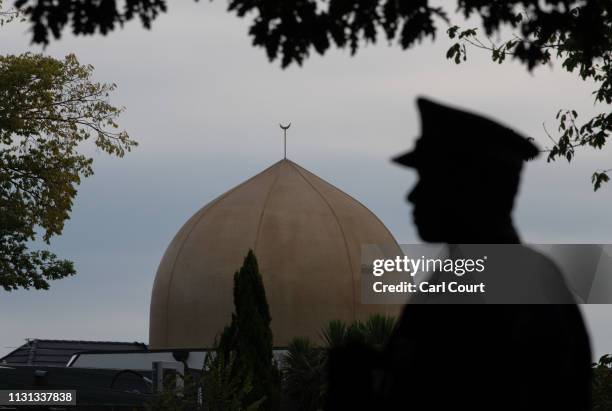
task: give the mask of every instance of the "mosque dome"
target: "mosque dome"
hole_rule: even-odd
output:
[[[360,254],[362,244],[381,244],[399,251],[399,247],[390,232],[374,214],[353,198],[290,160],[282,160],[222,195],[202,208],[183,225],[168,247],[160,263],[153,287],[150,312],[150,349],[212,347],[216,337],[230,322],[233,309],[233,275],[240,267],[249,249],[253,250],[258,260],[272,319],[273,342],[275,346],[286,346],[294,337],[303,336],[319,342],[321,329],[329,320],[338,319],[349,322],[358,319],[364,319],[375,313],[398,316],[400,305],[361,305],[361,267]]]

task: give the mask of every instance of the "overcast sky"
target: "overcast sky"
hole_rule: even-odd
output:
[[[354,58],[345,51],[329,51],[324,57],[312,56],[303,66],[284,69],[268,61],[263,50],[253,48],[247,34],[248,22],[225,12],[225,1],[171,3],[169,12],[157,19],[151,32],[134,22],[108,36],[74,38],[67,34],[44,51],[58,58],[74,52],[82,63],[95,65],[95,80],[118,84],[111,102],[128,108],[119,121],[140,144],[136,151],[119,160],[94,152],[96,175],[84,181],[63,235],[52,242],[53,251],[76,262],[78,276],[52,283],[52,290],[4,292],[0,297],[0,356],[23,343],[25,338],[147,341],[149,300],[155,273],[163,252],[181,225],[202,205],[282,158],[283,147],[278,122],[293,122],[288,137],[288,157],[361,201],[380,217],[401,243],[418,242],[404,198],[415,178],[414,172],[391,165],[388,158],[411,147],[420,129],[414,100],[419,94],[488,114],[535,138],[543,146],[547,145],[542,123],[554,131],[556,110],[563,108],[577,109],[583,118],[602,109],[593,106],[592,87],[557,67],[541,67],[530,74],[518,63],[493,64],[487,53],[470,49],[468,62],[458,66],[444,58],[450,42],[441,31],[436,42],[427,41],[408,52],[385,44],[366,47]],[[549,164],[542,158],[528,165],[515,213],[516,224],[525,243],[612,243],[612,185],[593,194],[589,178],[594,170],[612,167],[609,150],[598,154],[586,149],[569,165],[563,162]],[[612,352],[612,310],[611,306],[584,307],[597,354]],[[27,26],[17,23],[2,28],[2,53],[41,51],[41,47],[30,47]]]

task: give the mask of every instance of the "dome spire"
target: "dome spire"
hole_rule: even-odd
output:
[[[286,136],[287,130],[290,128],[291,124],[290,122],[288,125],[284,126],[283,125],[279,123],[280,128],[283,130],[284,134],[284,159],[288,158],[287,157],[286,152],[287,154],[287,151],[286,146],[287,148]]]

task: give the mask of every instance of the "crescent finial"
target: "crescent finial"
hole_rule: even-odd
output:
[[[287,147],[286,139],[286,135],[287,131],[290,127],[291,125],[291,121],[288,125],[284,126],[280,123],[279,124],[280,128],[283,130],[284,138],[284,157],[286,160],[286,150],[287,152],[286,145]]]

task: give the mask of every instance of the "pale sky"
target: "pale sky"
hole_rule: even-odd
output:
[[[278,62],[269,63],[263,50],[253,48],[247,34],[248,22],[223,11],[227,2],[172,2],[169,12],[159,18],[150,32],[134,22],[108,36],[74,38],[67,34],[44,51],[58,58],[74,52],[82,63],[95,65],[95,80],[118,84],[111,102],[128,108],[119,122],[140,144],[136,151],[118,160],[94,151],[96,175],[84,181],[63,235],[52,242],[53,251],[74,261],[79,275],[53,283],[49,291],[2,292],[0,302],[0,356],[23,343],[25,338],[140,341],[147,342],[149,300],[155,272],[164,250],[183,223],[204,204],[282,158],[282,134],[277,123],[292,121],[288,139],[288,157],[361,201],[382,219],[400,243],[418,242],[404,197],[416,178],[414,172],[391,165],[388,158],[409,148],[420,131],[414,98],[423,95],[493,116],[547,146],[542,122],[554,131],[556,110],[563,108],[577,109],[583,118],[604,109],[593,107],[592,87],[557,67],[541,67],[530,74],[519,63],[494,64],[486,52],[470,49],[468,62],[458,66],[444,57],[451,43],[441,31],[436,42],[427,41],[408,51],[384,43],[364,48],[355,58],[346,52],[332,50],[323,57],[314,54],[303,66],[281,70]],[[612,243],[612,185],[593,194],[589,179],[594,170],[612,167],[609,150],[598,153],[584,149],[572,163],[546,163],[544,157],[528,165],[514,217],[524,243]],[[597,356],[612,351],[612,309],[608,306],[584,307]],[[30,45],[26,26],[16,23],[2,28],[2,54],[42,50]]]

